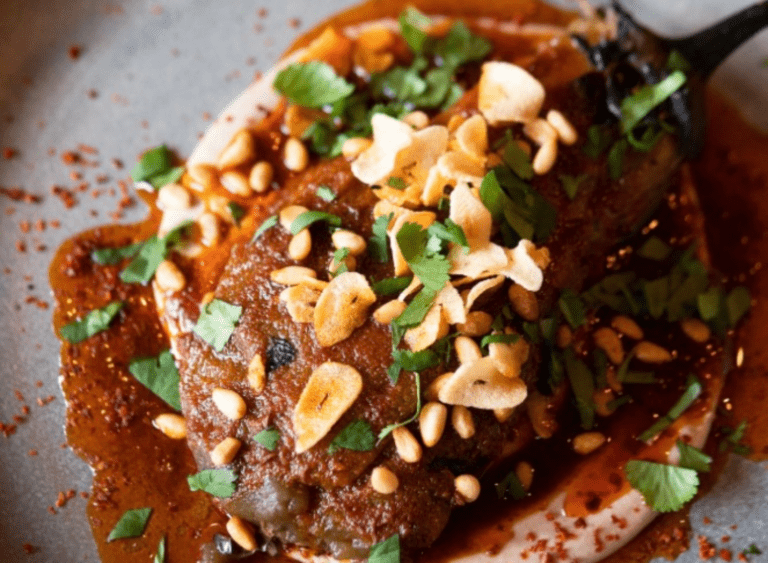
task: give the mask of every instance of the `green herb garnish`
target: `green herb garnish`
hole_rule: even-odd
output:
[[[279,219],[277,215],[272,215],[265,220],[256,231],[252,237],[251,242],[255,241],[267,230],[277,225]]]
[[[215,299],[204,306],[193,331],[216,350],[220,352],[224,347],[232,334],[236,325],[240,318],[242,311],[242,307],[230,304],[219,299]]]
[[[354,90],[354,86],[338,75],[332,67],[326,63],[318,61],[312,61],[304,63],[293,63],[278,73],[273,84],[275,89],[294,103],[307,108],[319,108],[325,105],[334,103],[350,95]]]
[[[498,343],[509,344],[516,343],[520,338],[520,334],[490,334],[483,337],[481,341],[481,348],[487,348],[490,344],[494,343]]]
[[[510,471],[500,482],[495,484],[495,489],[499,499],[503,499],[508,496],[515,500],[522,500],[527,494],[522,484],[515,471]]]
[[[390,434],[395,429],[409,424],[417,419],[421,412],[422,405],[421,392],[421,383],[420,376],[416,373],[414,373],[414,378],[416,389],[416,400],[417,402],[414,414],[408,419],[404,421],[388,425],[381,430],[378,436],[378,441],[380,442]]]
[[[184,167],[171,167],[172,156],[166,145],[161,145],[145,152],[140,160],[134,167],[131,172],[131,177],[135,182],[146,181],[153,185],[156,190],[167,184],[172,183],[179,179],[184,174]]]
[[[409,286],[413,278],[410,276],[402,276],[398,277],[386,278],[371,284],[372,291],[378,295],[387,296],[399,293]]]
[[[398,190],[406,190],[407,186],[406,182],[402,178],[394,176],[388,177],[387,184],[388,186]]]
[[[233,219],[236,226],[239,226],[240,220],[245,214],[245,209],[235,202],[228,202],[227,207]]]
[[[651,236],[638,250],[637,253],[641,257],[656,261],[663,261],[668,258],[672,251],[671,247],[659,238],[655,236]]]
[[[396,239],[401,252],[411,270],[419,279],[426,289],[436,293],[440,291],[450,279],[449,272],[451,265],[447,257],[436,253],[427,251],[427,245],[429,238],[429,233],[421,225],[414,223],[405,223],[396,235]]]
[[[575,330],[586,323],[586,313],[584,304],[580,298],[571,289],[565,289],[562,292],[558,301],[558,306],[568,324]]]
[[[177,411],[181,410],[179,387],[179,374],[173,356],[169,350],[165,350],[155,357],[133,359],[129,362],[128,371],[141,383],[170,406]]]
[[[594,159],[596,159],[602,154],[611,146],[612,140],[610,133],[606,129],[599,125],[593,125],[588,128],[586,136],[586,143],[583,147],[583,152],[588,156]]]
[[[331,202],[335,200],[336,195],[330,187],[326,185],[320,185],[316,191],[316,195],[322,199],[327,202]]]
[[[369,240],[368,249],[374,260],[381,263],[386,263],[389,257],[388,248],[389,239],[387,232],[388,226],[394,215],[390,213],[391,214],[379,216],[374,222],[372,226],[372,236]]]
[[[126,510],[111,531],[107,539],[107,543],[118,539],[139,537],[143,534],[153,509],[150,507]]]
[[[586,364],[577,358],[571,349],[567,349],[564,355],[566,371],[576,402],[577,409],[579,413],[582,429],[589,430],[594,426],[595,406],[593,397],[594,393],[594,379],[592,374]]]
[[[385,540],[376,544],[371,547],[367,561],[367,563],[400,563],[400,548],[399,535],[395,534]]]
[[[684,85],[686,81],[686,76],[682,71],[676,70],[666,78],[657,84],[644,86],[634,94],[623,99],[621,103],[621,127],[623,134],[631,131],[639,124],[642,119]]]
[[[164,535],[159,542],[153,559],[153,563],[165,563],[166,559],[166,538]]]
[[[297,235],[300,232],[314,223],[317,222],[323,221],[334,227],[341,227],[342,222],[340,217],[323,211],[311,210],[303,213],[296,217],[291,224],[290,230],[293,235]]]
[[[729,449],[738,455],[746,456],[751,453],[751,448],[741,443],[747,428],[747,421],[743,419],[736,428],[724,427],[720,428],[720,430],[724,436],[719,445],[718,448],[720,452],[724,452]]]
[[[188,484],[191,491],[202,491],[220,498],[229,498],[234,494],[236,487],[237,476],[231,469],[207,469],[187,477]]]
[[[687,468],[638,460],[631,460],[626,465],[624,471],[626,476],[632,487],[640,492],[649,506],[654,510],[660,512],[673,512],[681,508],[696,495],[699,483],[699,479],[696,470]]]
[[[672,407],[667,414],[661,417],[647,430],[639,435],[637,439],[644,442],[650,440],[667,428],[692,405],[702,392],[702,386],[699,380],[693,375],[689,374],[684,392],[680,398]]]
[[[612,144],[608,154],[608,167],[609,175],[613,180],[617,180],[621,177],[623,172],[624,158],[629,145],[628,141],[625,139],[621,139]]]
[[[680,455],[679,466],[692,469],[698,472],[709,472],[711,469],[712,458],[699,449],[680,440],[678,440],[677,445]]]
[[[144,243],[142,242],[138,242],[122,247],[105,248],[94,250],[91,254],[93,261],[101,265],[112,265],[120,263],[122,260],[133,257],[141,248]]]
[[[339,432],[328,447],[328,454],[333,454],[341,448],[360,452],[373,450],[376,440],[369,423],[364,420],[355,420],[349,424]]]
[[[252,439],[270,451],[274,451],[276,449],[280,436],[279,430],[275,428],[267,428],[257,433]]]
[[[576,176],[566,175],[564,174],[559,176],[559,177],[563,190],[570,200],[574,200],[576,196],[579,185],[588,178],[587,174]]]
[[[88,313],[81,319],[68,324],[64,326],[60,329],[60,337],[69,342],[75,344],[79,343],[92,336],[107,329],[113,319],[122,308],[124,303],[115,301],[101,308],[93,310]]]
[[[178,243],[190,222],[185,222],[175,228],[163,237],[153,236],[142,244],[138,252],[127,266],[120,272],[120,279],[126,283],[135,283],[146,284],[152,279],[159,265],[167,256],[170,249]]]

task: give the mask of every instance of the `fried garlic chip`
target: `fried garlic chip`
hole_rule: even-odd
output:
[[[315,306],[313,320],[317,340],[321,346],[330,346],[344,340],[350,336],[355,329],[364,324],[368,316],[368,309],[376,300],[376,296],[364,276],[355,272],[345,272],[334,278],[322,292],[319,297]]]
[[[497,368],[493,359],[489,357],[484,357],[476,361],[461,365],[445,382],[439,390],[438,397],[441,403],[490,410],[514,408],[522,403],[527,395],[527,387],[521,379],[505,377]]]

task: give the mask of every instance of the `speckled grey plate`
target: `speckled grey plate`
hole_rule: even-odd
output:
[[[128,167],[143,149],[165,142],[186,156],[206,126],[208,113],[214,116],[250,82],[255,72],[268,69],[298,31],[308,27],[351,3],[347,0],[262,0],[259,4],[243,0],[0,0],[0,147],[13,147],[19,154],[11,160],[0,159],[0,187],[19,186],[43,198],[40,204],[17,203],[0,195],[0,422],[11,423],[27,404],[30,409],[13,436],[0,439],[0,562],[11,563],[25,561],[98,562],[85,514],[86,501],[78,496],[52,516],[48,510],[62,490],[88,491],[91,475],[88,467],[63,445],[64,404],[58,384],[58,344],[50,329],[51,312],[26,301],[28,295],[50,302],[46,268],[55,249],[68,235],[110,221],[109,213],[116,209],[119,196],[78,194],[79,204],[69,211],[50,191],[51,185],[76,186],[59,154],[85,144],[98,148],[98,168],[86,168],[83,180],[105,191],[128,174],[113,167],[112,159],[121,159]],[[730,535],[729,548],[739,551],[753,542],[768,552],[768,480],[762,467],[734,457],[715,491],[692,509],[692,521],[700,529],[704,513],[715,522],[700,530],[711,538]],[[768,54],[768,34],[763,34],[740,49],[713,78],[756,124],[768,129],[768,71],[759,64]],[[700,28],[749,3],[744,0],[640,0],[625,5],[653,29],[679,35]],[[146,211],[140,205],[126,212],[123,221],[139,221]],[[77,61],[67,57],[71,44],[83,49]],[[683,563],[699,560],[693,550],[678,559]],[[56,397],[49,405],[38,407],[37,398]],[[41,233],[33,227],[38,218],[48,223]],[[25,555],[23,544],[35,546],[35,554]],[[25,234],[19,225],[28,220],[33,228]],[[17,240],[27,245],[25,254],[16,250]],[[101,173],[110,177],[103,185],[96,181]],[[50,228],[51,220],[60,220],[61,228]]]

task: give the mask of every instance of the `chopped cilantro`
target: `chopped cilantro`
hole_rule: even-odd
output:
[[[751,305],[751,299],[749,291],[744,287],[740,286],[735,288],[729,292],[725,299],[728,321],[730,326],[734,327],[738,322],[747,312]]]
[[[699,483],[697,472],[692,469],[638,460],[630,460],[626,465],[624,471],[626,476],[632,487],[642,494],[647,504],[654,510],[660,512],[673,512],[681,508],[696,495]]]
[[[426,30],[432,23],[431,19],[420,11],[413,7],[408,7],[400,14],[399,19],[400,30],[401,34],[411,49],[415,53],[421,53],[428,38]]]
[[[320,185],[316,191],[316,195],[322,199],[327,202],[331,202],[335,200],[336,195],[330,187],[326,185]]]
[[[142,244],[139,250],[131,261],[120,273],[120,280],[126,283],[135,283],[146,284],[152,279],[158,266],[167,256],[170,248],[176,245],[189,225],[188,221],[184,222],[163,237],[153,236]]]
[[[240,220],[245,214],[245,210],[238,204],[234,202],[228,202],[227,207],[228,208],[236,226],[239,226]]]
[[[400,548],[399,535],[395,534],[385,540],[373,545],[370,549],[367,561],[367,563],[400,563]]]
[[[395,429],[402,426],[406,426],[417,419],[421,411],[422,404],[421,393],[421,380],[419,374],[414,372],[414,378],[416,389],[416,408],[414,414],[408,419],[404,421],[388,425],[381,430],[378,436],[378,441],[380,442],[390,434]]]
[[[401,252],[410,268],[423,284],[425,289],[438,293],[450,279],[449,272],[451,265],[447,257],[434,253],[428,253],[426,249],[429,236],[427,231],[421,225],[414,223],[405,223],[396,235],[396,239]]]
[[[202,491],[220,498],[229,498],[234,494],[236,487],[237,476],[231,469],[207,469],[187,477],[188,484],[191,491]]]
[[[340,217],[323,211],[312,210],[304,212],[295,218],[291,224],[290,229],[291,233],[295,235],[316,222],[323,221],[334,227],[341,227],[342,222]]]
[[[589,430],[594,426],[595,406],[593,397],[594,391],[594,377],[585,363],[577,358],[571,349],[567,349],[564,355],[566,370],[576,402],[577,409],[579,413],[582,429]]]
[[[621,123],[622,132],[626,133],[634,129],[642,119],[684,85],[686,81],[686,76],[682,71],[676,70],[659,83],[642,87],[634,94],[623,99],[621,103],[621,110],[622,114]]]
[[[328,454],[333,454],[341,448],[361,452],[373,450],[376,440],[369,423],[364,420],[355,420],[349,424],[339,432],[328,447]]]
[[[583,152],[588,156],[594,159],[596,159],[610,147],[612,140],[610,134],[606,129],[599,125],[593,125],[588,128],[586,136],[586,143],[583,147]]]
[[[166,185],[178,181],[184,174],[185,170],[185,166],[179,166],[175,167],[172,167],[165,171],[152,176],[148,181],[155,189],[159,189]]]
[[[145,152],[139,161],[133,168],[131,172],[131,176],[134,182],[148,181],[154,176],[167,172],[171,167],[171,154],[166,145],[161,145]]]
[[[256,231],[252,237],[251,242],[255,241],[267,230],[277,225],[278,221],[278,215],[272,215],[265,220]]]
[[[332,67],[326,63],[318,61],[312,61],[304,63],[295,63],[288,66],[277,74],[273,85],[276,90],[297,105],[310,108],[319,108],[325,105],[334,103],[350,95],[354,90],[354,86],[338,75]]]
[[[130,361],[128,367],[130,373],[141,383],[175,410],[181,411],[179,388],[179,374],[173,356],[169,350],[165,350],[156,357],[142,358],[137,358]]]
[[[509,344],[516,343],[520,338],[520,334],[490,334],[483,337],[481,341],[481,348],[485,348],[494,343],[498,343]]]
[[[588,174],[584,174],[577,176],[573,176],[563,174],[558,176],[564,191],[570,200],[574,200],[579,186],[582,182],[588,178]]]
[[[662,316],[667,306],[669,295],[669,284],[670,280],[668,276],[664,276],[655,280],[647,281],[643,282],[643,289],[646,306],[648,311],[653,318],[657,319]]]
[[[133,257],[141,248],[144,244],[143,242],[139,242],[120,247],[113,247],[94,250],[91,254],[93,261],[101,265],[112,265],[120,263],[124,259]]]
[[[508,135],[502,156],[505,163],[518,177],[524,180],[529,180],[533,178],[534,174],[530,158],[510,135],[508,129],[507,133]]]
[[[678,466],[692,469],[698,472],[709,472],[711,469],[712,458],[699,449],[680,440],[678,440],[677,445],[680,455]]]
[[[453,243],[464,248],[465,253],[469,253],[470,249],[465,234],[461,226],[457,224],[447,217],[443,223],[436,222],[429,226],[427,230],[430,236],[449,243]]]
[[[260,444],[269,451],[274,451],[276,448],[280,438],[279,430],[275,428],[267,428],[254,435],[253,440]]]
[[[413,298],[406,308],[398,317],[394,319],[393,323],[401,327],[407,328],[419,325],[423,320],[431,308],[434,302],[437,293],[427,288],[422,288],[418,294]]]
[[[680,51],[676,49],[672,49],[670,52],[667,60],[665,66],[668,70],[673,71],[678,70],[687,73],[691,70],[691,66],[689,62]]]
[[[396,383],[402,370],[418,373],[425,370],[439,365],[440,361],[439,357],[433,350],[429,349],[418,351],[403,350],[395,349],[392,353],[394,362],[388,369],[388,374],[392,382]]]
[[[510,497],[514,500],[522,500],[527,494],[522,484],[515,471],[510,471],[500,482],[495,484],[495,489],[499,499]]]
[[[720,428],[720,430],[724,436],[719,445],[719,451],[723,452],[730,449],[735,453],[739,455],[746,456],[751,453],[751,448],[741,443],[747,428],[747,421],[743,419],[736,428],[724,427]]]
[[[378,295],[386,296],[399,293],[409,286],[413,278],[410,276],[401,276],[399,277],[386,278],[376,282],[372,283],[371,288]]]
[[[558,301],[558,306],[568,324],[575,330],[586,323],[586,314],[584,304],[574,291],[566,288],[562,292]]]
[[[372,226],[372,231],[373,235],[369,240],[368,249],[374,260],[381,263],[387,262],[389,257],[388,248],[389,240],[387,230],[389,223],[393,219],[393,214],[379,216],[374,222]]]
[[[621,139],[612,144],[608,154],[608,165],[609,175],[613,180],[617,180],[622,176],[623,172],[624,158],[629,145],[628,141],[625,139]]]
[[[224,347],[232,334],[242,312],[242,307],[230,304],[219,299],[215,299],[204,306],[193,331],[216,350],[220,352]]]
[[[753,543],[748,547],[741,552],[745,555],[758,555],[762,554],[762,551],[756,546],[757,545]],[[763,65],[768,67],[768,64]]]
[[[349,254],[350,250],[348,247],[343,247],[335,250],[333,257],[333,266],[335,269],[332,276],[336,276],[349,271],[347,265],[343,262]]]
[[[118,539],[139,537],[143,534],[153,509],[150,507],[134,509],[125,511],[113,528],[107,538],[107,542],[111,542]]]
[[[637,439],[644,442],[652,439],[668,427],[693,404],[702,392],[702,386],[699,380],[693,375],[689,374],[684,392],[680,398],[670,409],[666,415],[662,416],[648,429],[639,435]]]
[[[69,342],[75,344],[79,343],[92,336],[107,329],[112,320],[123,307],[123,302],[114,301],[103,307],[93,310],[88,313],[81,319],[68,324],[64,326],[60,329],[60,337]]]
[[[153,558],[153,563],[165,563],[166,559],[166,538],[164,535],[159,542],[155,554]]]
[[[448,34],[435,42],[434,53],[442,59],[444,65],[451,68],[456,68],[469,62],[482,60],[489,54],[492,48],[491,42],[484,38],[473,34],[463,22],[459,21],[453,24]]]
[[[395,189],[399,190],[403,190],[407,188],[407,184],[402,178],[394,176],[390,176],[387,181],[387,185]]]
[[[638,249],[637,253],[641,257],[656,261],[663,261],[668,258],[672,251],[669,245],[656,236],[652,236]]]

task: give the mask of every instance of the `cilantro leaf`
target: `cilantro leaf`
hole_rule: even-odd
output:
[[[592,374],[589,369],[583,361],[577,359],[575,355],[571,349],[567,349],[565,353],[565,360],[566,370],[576,402],[577,409],[579,413],[582,428],[589,431],[594,425],[595,407],[593,395],[594,395],[594,379]]]
[[[623,99],[621,103],[621,110],[622,114],[621,123],[622,132],[627,133],[640,123],[642,119],[684,85],[686,81],[686,76],[682,71],[676,70],[659,83],[642,87],[634,94]]]
[[[367,563],[400,563],[400,548],[399,535],[395,534],[385,540],[374,545],[370,549]]]
[[[175,410],[181,411],[179,388],[179,374],[173,356],[169,350],[164,350],[158,357],[140,358],[131,360],[128,366],[129,372],[141,383]]]
[[[401,252],[413,272],[427,289],[438,293],[450,279],[449,272],[451,265],[447,257],[437,254],[429,254],[425,252],[429,233],[420,225],[415,223],[405,223],[397,234],[396,239]]]
[[[386,278],[373,283],[371,285],[372,290],[378,295],[386,296],[399,293],[409,286],[412,280],[412,276],[402,276],[396,277]]]
[[[151,507],[126,510],[111,531],[106,542],[111,542],[118,539],[139,537],[143,534],[152,511]]]
[[[388,246],[389,240],[387,232],[388,226],[394,215],[390,213],[391,214],[379,216],[374,222],[372,226],[372,231],[373,235],[369,240],[368,249],[374,260],[381,263],[387,262],[389,257],[388,250]]]
[[[736,428],[722,427],[720,430],[724,436],[724,438],[720,443],[718,448],[720,452],[724,452],[730,448],[736,454],[745,456],[751,454],[751,448],[741,443],[747,428],[747,421],[743,419]]]
[[[329,446],[328,450],[328,454],[333,454],[337,451],[342,448],[354,451],[369,451],[373,449],[376,440],[369,423],[364,420],[354,420],[338,433]]]
[[[60,337],[69,342],[75,344],[79,343],[92,336],[107,329],[112,320],[123,307],[123,302],[114,301],[101,308],[93,310],[88,313],[81,319],[68,324],[64,326],[60,329]]]
[[[562,292],[558,301],[558,305],[565,319],[574,330],[586,323],[586,315],[585,308],[583,303],[573,290],[565,289]]]
[[[276,90],[297,105],[310,108],[319,108],[325,105],[334,103],[350,95],[354,90],[354,86],[338,75],[332,67],[326,63],[318,61],[312,61],[304,63],[295,63],[288,66],[277,74],[273,85]]]
[[[407,188],[407,185],[404,179],[394,176],[390,176],[387,181],[387,185],[395,189],[399,190],[403,190]]]
[[[447,35],[435,42],[434,53],[442,59],[444,65],[454,69],[469,62],[482,60],[489,54],[492,48],[491,42],[485,38],[473,34],[463,22],[459,21],[453,24]]]
[[[438,293],[426,288],[422,288],[416,296],[411,301],[403,312],[393,320],[393,324],[406,328],[417,326],[421,323],[431,308]]]
[[[666,243],[656,236],[652,236],[638,249],[637,253],[641,257],[656,261],[663,261],[667,259],[671,253],[672,249]]]
[[[427,230],[428,234],[437,238],[443,241],[456,244],[464,248],[465,253],[469,253],[470,249],[464,232],[462,227],[449,218],[446,218],[444,223],[436,222],[429,226]]]
[[[502,157],[506,165],[520,178],[524,180],[529,180],[535,177],[530,158],[522,149],[512,137],[508,130],[508,140],[505,145]]]
[[[498,343],[511,344],[517,342],[520,338],[520,334],[490,334],[483,337],[481,341],[481,348],[487,348],[490,344],[494,343]]]
[[[417,419],[421,412],[422,405],[421,392],[421,381],[420,376],[416,373],[414,373],[414,379],[416,387],[416,409],[413,415],[408,419],[404,421],[388,425],[381,430],[378,436],[378,441],[380,442],[390,434],[395,429],[402,426],[406,426]]]
[[[163,172],[154,175],[148,179],[148,182],[157,190],[168,184],[174,183],[182,177],[185,171],[185,166],[178,166],[176,167],[172,167]]]
[[[220,498],[230,498],[236,489],[237,476],[231,469],[207,469],[187,477],[188,484],[191,491],[202,491]]]
[[[624,158],[629,145],[628,141],[625,139],[621,139],[612,144],[608,154],[608,168],[610,179],[617,180],[622,177],[623,172]]]
[[[692,469],[698,472],[709,472],[711,469],[712,458],[699,449],[680,440],[678,440],[677,445],[680,455],[679,466]]]
[[[527,494],[522,484],[515,471],[510,471],[500,482],[495,484],[495,489],[499,499],[503,499],[508,496],[515,500],[522,500]]]
[[[604,128],[599,125],[593,125],[588,128],[586,136],[587,141],[582,150],[588,156],[596,160],[600,155],[606,151],[611,144],[611,137],[609,132]]]
[[[725,299],[728,320],[730,327],[735,327],[739,320],[747,313],[751,306],[751,299],[750,294],[747,288],[741,286],[735,288],[729,292]]]
[[[336,195],[330,187],[326,185],[320,185],[316,191],[316,195],[322,199],[327,202],[331,202],[336,199]]]
[[[685,73],[689,72],[691,70],[691,66],[689,62],[680,51],[676,49],[672,49],[670,52],[667,60],[665,66],[668,70],[672,71],[679,70]]]
[[[268,450],[273,451],[276,449],[280,436],[279,430],[275,428],[266,428],[256,434],[253,438],[253,440],[260,444]]]
[[[245,210],[240,205],[235,202],[228,202],[227,206],[234,221],[236,226],[239,226],[240,220],[245,214]]]
[[[632,487],[640,492],[649,506],[654,510],[660,512],[673,512],[681,508],[694,497],[698,489],[699,481],[696,471],[692,469],[638,460],[631,460],[626,465],[624,471],[626,476]]]
[[[94,262],[101,265],[112,265],[120,263],[124,259],[133,257],[141,248],[144,243],[142,242],[138,242],[121,247],[112,247],[97,249],[92,252],[91,256]]]
[[[638,436],[637,439],[644,442],[652,439],[668,427],[692,405],[702,392],[702,386],[699,380],[693,375],[689,374],[687,381],[686,388],[680,398],[670,409],[666,415],[662,416],[649,428]]]
[[[166,145],[161,145],[145,152],[139,162],[133,168],[131,172],[131,177],[135,182],[146,181],[157,175],[167,172],[171,167],[171,154]]]
[[[230,304],[219,299],[215,299],[204,306],[193,331],[216,350],[220,352],[224,347],[232,334],[242,312],[242,307]]]
[[[275,226],[278,222],[278,215],[272,215],[265,220],[256,231],[252,237],[251,242],[255,241],[267,230]]]
[[[574,200],[576,196],[579,185],[589,177],[586,173],[578,176],[574,176],[562,174],[559,178],[564,191],[570,200]]]
[[[158,544],[153,560],[153,563],[165,563],[166,559],[166,538],[167,537],[163,536]]]
[[[313,210],[304,212],[295,218],[291,224],[290,230],[293,235],[295,235],[316,222],[323,221],[334,227],[340,227],[342,223],[341,218],[335,215],[322,211]]]
[[[174,229],[163,237],[153,236],[142,244],[138,252],[127,266],[120,272],[120,279],[126,283],[135,283],[146,284],[151,280],[160,263],[166,258],[170,247],[178,242],[189,223],[185,222]]]
[[[400,30],[401,34],[413,52],[417,54],[422,52],[427,41],[428,37],[426,30],[432,23],[431,19],[420,11],[413,7],[408,7],[400,14],[399,19]]]

